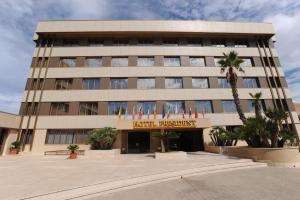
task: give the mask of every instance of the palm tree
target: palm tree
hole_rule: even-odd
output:
[[[221,73],[224,73],[226,70],[226,77],[228,82],[230,83],[234,100],[239,117],[244,124],[246,122],[246,118],[243,111],[242,111],[239,97],[237,89],[237,79],[238,79],[236,71],[244,72],[244,71],[240,66],[240,64],[244,62],[243,60],[239,58],[237,53],[234,51],[232,51],[228,54],[223,53],[224,57],[224,58],[218,61],[218,63],[221,67]]]
[[[101,150],[112,149],[113,145],[116,140],[117,136],[117,131],[115,128],[109,127],[103,127],[105,128],[95,129],[94,129],[88,132],[88,134],[87,143],[91,144],[91,149],[94,150]]]
[[[179,137],[179,133],[178,133],[171,131],[162,131],[160,132],[153,132],[152,137],[155,137],[160,139],[161,148],[161,152],[164,153],[166,152],[166,149],[168,150],[169,149],[165,147],[167,146],[168,147],[168,140],[172,138],[177,138]]]
[[[253,101],[252,106],[254,106],[255,110],[255,116],[257,117],[261,116],[261,110],[260,99],[262,95],[262,94],[260,91],[259,93],[255,93],[255,94],[250,93],[248,94],[252,97]]]

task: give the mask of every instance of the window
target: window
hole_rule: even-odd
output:
[[[224,58],[214,58],[214,62],[216,67],[221,67],[221,66],[218,62],[222,59]]]
[[[164,66],[172,67],[177,66],[181,66],[180,59],[180,57],[164,57]]]
[[[126,39],[114,39],[113,41],[113,45],[116,46],[127,46],[129,43],[130,42]]]
[[[32,103],[30,102],[26,104],[24,111],[24,115],[35,115],[37,112],[38,103]]]
[[[59,90],[70,89],[71,89],[72,83],[72,79],[56,79],[55,85],[55,89]]]
[[[138,78],[137,83],[137,89],[154,89],[155,87],[155,79],[153,78]]]
[[[239,67],[252,67],[253,66],[252,59],[250,58],[245,58],[241,60],[245,61],[239,65],[241,66]]]
[[[139,57],[138,60],[138,66],[154,66],[155,61],[154,58],[155,57]]]
[[[116,58],[112,58],[112,66],[115,67],[123,67],[128,66],[128,58],[122,57],[114,57]]]
[[[270,82],[271,86],[271,87],[275,88],[275,80],[276,82],[277,87],[281,87],[281,83],[279,78],[277,77],[275,77],[275,79],[271,77],[269,77]]]
[[[50,111],[50,115],[67,115],[69,111],[69,104],[67,103],[62,102],[58,102],[56,103],[52,103],[51,106]]]
[[[199,39],[191,39],[187,40],[187,45],[190,46],[203,46],[203,44],[201,40]]]
[[[185,111],[185,108],[184,101],[169,101],[167,102],[166,102],[165,106],[165,110],[166,112],[170,112],[170,114],[179,114]]]
[[[87,58],[86,61],[86,66],[91,67],[98,67],[102,66],[102,59],[100,58]]]
[[[75,46],[79,46],[78,41],[77,39],[64,39],[63,41],[63,45],[68,47]]]
[[[222,101],[223,111],[226,113],[231,113],[236,112],[236,106],[233,100],[224,100]]]
[[[155,106],[156,106],[155,102],[146,101],[144,102],[138,102],[137,105],[137,111],[141,110],[144,114],[148,114],[148,110],[149,112],[149,114],[153,114],[154,112]]]
[[[192,78],[192,87],[195,88],[207,88],[209,87],[208,80],[207,78]]]
[[[217,47],[225,47],[226,45],[226,43],[224,39],[212,39],[211,42],[212,46]]]
[[[45,144],[84,144],[86,143],[87,135],[88,130],[55,130],[51,129],[53,130],[48,130],[47,132]]]
[[[251,99],[249,101],[248,99],[248,104],[249,112],[252,112],[250,113],[255,112],[255,106],[254,101],[255,100]]]
[[[128,108],[127,102],[109,102],[109,104],[108,111],[109,115],[118,115],[121,110],[121,114],[125,114],[125,113]]]
[[[74,58],[62,58],[60,61],[60,65],[58,66],[63,67],[76,67],[76,59]]]
[[[98,103],[96,102],[81,102],[79,105],[79,115],[97,115],[98,113]]]
[[[204,111],[206,113],[210,113],[214,112],[212,110],[212,105],[211,101],[207,100],[198,100],[200,101],[195,101],[195,107],[197,111],[198,112],[202,112]]]
[[[83,89],[99,89],[100,87],[100,80],[95,78],[91,79],[83,79]]]
[[[179,88],[183,88],[183,83],[182,78],[166,78],[165,81],[165,88],[170,89]]]
[[[218,84],[219,88],[230,88],[231,87],[229,81],[225,78],[218,78]]]
[[[178,40],[176,39],[167,39],[163,41],[164,46],[178,46]]]
[[[244,85],[246,88],[257,88],[258,86],[257,79],[255,78],[245,78],[243,79]]]
[[[239,48],[245,48],[249,46],[249,44],[247,40],[248,39],[239,39],[241,40],[236,40],[235,39],[234,44],[235,42],[234,47]]]
[[[40,80],[36,79],[32,79],[32,84],[31,89],[34,90],[41,90],[44,83],[44,79],[38,79]]]
[[[104,43],[103,39],[90,39],[88,40],[89,46],[103,46],[104,44]]]
[[[205,62],[203,57],[191,57],[189,58],[190,62],[190,65],[193,66],[197,66],[204,67],[205,66]]]
[[[150,46],[154,45],[154,43],[153,39],[139,39],[138,41],[138,45],[141,46]]]
[[[120,79],[111,79],[110,82],[111,89],[127,89],[128,87],[128,80],[127,78],[124,78]]]

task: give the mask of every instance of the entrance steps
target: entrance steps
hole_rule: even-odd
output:
[[[211,174],[221,172],[264,167],[268,165],[265,163],[256,163],[249,159],[242,159],[240,160],[234,160],[231,162],[215,164],[204,165],[198,168],[187,169],[154,174],[134,177],[124,179],[114,180],[110,180],[100,183],[73,188],[68,189],[35,196],[24,198],[22,199],[39,200],[61,200],[72,199],[81,200],[86,199],[120,191],[124,190],[138,187],[146,185],[158,183],[167,181],[172,180],[181,179],[186,177],[202,175]]]

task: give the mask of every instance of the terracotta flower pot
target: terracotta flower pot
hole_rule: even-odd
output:
[[[9,154],[11,155],[15,155],[19,153],[19,149],[15,148],[11,148]]]
[[[73,152],[75,153],[70,153],[70,159],[77,159],[77,153]]]

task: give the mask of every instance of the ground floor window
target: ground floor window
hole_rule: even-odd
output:
[[[51,129],[53,130],[48,130],[47,133],[45,144],[84,144],[86,143],[87,135],[88,130],[60,130],[54,129],[56,130]]]

